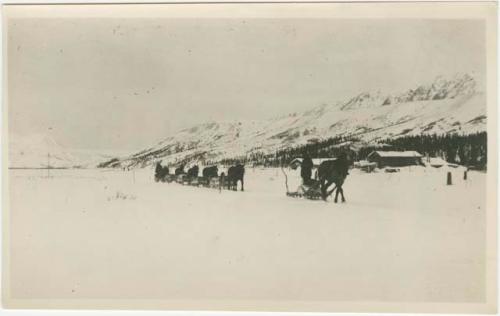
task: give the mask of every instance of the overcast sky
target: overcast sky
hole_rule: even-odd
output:
[[[10,19],[8,26],[8,62],[9,126],[10,132],[23,135],[47,133],[63,145],[74,148],[133,150],[148,147],[179,129],[208,120],[263,119],[278,115],[307,109],[325,103],[334,103],[366,90],[398,91],[431,81],[438,75],[450,76],[456,73],[474,72],[480,80],[485,74],[485,41],[484,24],[478,20],[427,20],[251,19]]]

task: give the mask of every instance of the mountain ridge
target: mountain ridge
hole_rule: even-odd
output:
[[[168,164],[193,161],[201,162],[216,161],[237,157],[242,157],[257,153],[269,154],[280,149],[308,144],[339,136],[356,137],[360,142],[372,144],[383,139],[414,135],[447,134],[468,134],[486,131],[486,94],[478,88],[475,78],[468,74],[458,74],[449,79],[439,76],[432,82],[423,84],[396,94],[385,94],[379,91],[373,92],[362,92],[351,98],[329,104],[322,104],[300,113],[291,113],[260,121],[252,120],[210,121],[186,128],[137,153],[121,158],[116,158],[113,163],[105,162],[100,166],[111,167],[144,167],[160,160]]]

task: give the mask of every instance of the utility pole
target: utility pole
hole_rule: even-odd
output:
[[[50,178],[50,154],[48,151],[47,156],[47,177]]]
[[[50,144],[50,139],[48,139],[47,142],[47,177],[50,178]],[[50,132],[52,129],[53,128],[49,126],[47,132],[46,137],[49,137]]]

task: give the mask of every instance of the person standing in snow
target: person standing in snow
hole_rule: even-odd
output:
[[[305,153],[303,159],[301,166],[301,176],[303,180],[303,184],[306,185],[310,184],[311,179],[313,164],[313,162],[311,158],[308,153]]]
[[[155,181],[157,182],[161,179],[162,175],[163,167],[162,169],[161,161],[157,162],[155,170]]]

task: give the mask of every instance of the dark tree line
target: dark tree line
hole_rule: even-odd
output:
[[[424,155],[428,155],[432,157],[440,157],[448,162],[453,163],[481,168],[486,168],[487,162],[487,132],[481,132],[479,133],[464,135],[429,135],[409,136],[393,139],[388,139],[381,142],[389,145],[392,150],[414,150]]]
[[[428,135],[408,136],[392,139],[383,139],[372,145],[365,146],[358,148],[355,154],[355,160],[365,160],[370,153],[375,150],[389,150],[400,151],[415,150],[425,156],[436,157],[440,157],[448,162],[475,167],[481,169],[485,169],[487,164],[487,134],[485,132],[466,135],[458,135],[454,134],[446,135]],[[355,143],[360,140],[353,137],[345,137],[339,136],[313,143],[286,148],[278,150],[271,154],[264,154],[260,152],[248,154],[248,156],[222,160],[221,163],[230,165],[239,162],[258,166],[275,167],[287,165],[295,158],[300,157],[306,152],[312,157],[317,158],[325,158],[337,156],[340,152],[349,148],[349,143]]]

